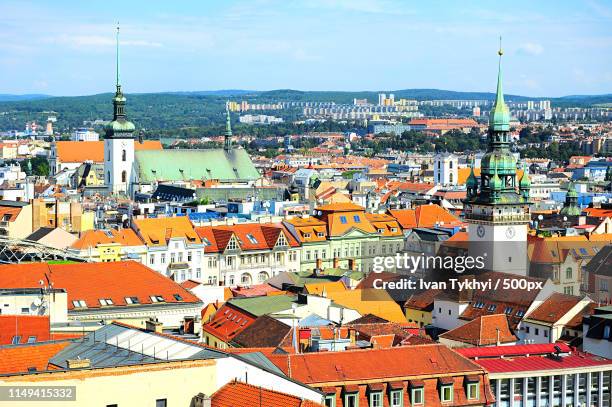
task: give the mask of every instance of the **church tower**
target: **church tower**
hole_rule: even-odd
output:
[[[131,180],[133,168],[135,143],[134,136],[135,127],[133,123],[127,120],[125,109],[126,99],[122,92],[120,81],[119,59],[119,27],[118,25],[116,37],[116,91],[113,101],[114,112],[112,121],[105,126],[104,147],[104,161],[105,183],[108,189],[109,193],[114,194],[131,195]]]
[[[481,161],[481,175],[479,185],[472,170],[467,182],[468,191],[464,206],[465,218],[469,225],[470,257],[484,256],[485,270],[504,272],[525,276],[527,272],[527,226],[530,220],[530,203],[529,199],[530,181],[525,166],[520,182],[517,182],[517,163],[510,149],[510,111],[504,100],[502,85],[501,58],[503,53],[500,45],[497,91],[496,98],[490,114],[488,133],[488,148]]]

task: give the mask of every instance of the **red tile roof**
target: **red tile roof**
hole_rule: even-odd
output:
[[[481,371],[480,367],[441,344],[429,344],[388,348],[384,349],[356,350],[337,352],[312,353],[293,355],[273,355],[268,358],[290,377],[307,384],[319,384],[333,382],[358,381],[380,379],[390,379],[396,377],[435,375],[454,373]]]
[[[524,318],[530,320],[553,324],[564,316],[584,298],[575,296],[558,293],[553,293],[539,306]]]
[[[69,339],[64,341],[48,342],[32,344],[8,346],[0,347],[0,374],[28,372],[28,369],[33,368],[39,371],[48,370],[48,361],[59,352],[72,343]]]
[[[116,243],[122,246],[141,246],[145,244],[132,229],[113,230],[107,232],[100,230],[92,230],[84,232],[78,240],[73,243],[71,247],[74,249],[81,250],[90,248],[94,248],[101,244],[107,244]]]
[[[14,336],[22,337],[19,343],[23,344],[27,343],[29,337],[35,337],[36,342],[46,341],[50,339],[50,321],[49,316],[19,315],[0,315],[0,345],[11,344]]]
[[[411,229],[417,227],[433,227],[437,224],[449,225],[462,223],[460,220],[445,209],[438,205],[432,204],[427,205],[422,205],[418,206],[414,209],[389,210],[389,214],[398,220],[403,229]]]
[[[198,298],[170,279],[139,263],[130,261],[120,262],[56,264],[38,263],[30,263],[7,265],[0,266],[0,287],[7,288],[40,288],[39,280],[46,284],[53,283],[54,289],[66,289],[68,296],[68,310],[76,309],[72,301],[81,300],[86,302],[87,308],[101,308],[100,299],[111,299],[114,306],[127,306],[126,297],[137,297],[141,304],[154,304],[149,296],[162,296],[165,303],[200,303]]]
[[[494,345],[498,342],[501,344],[510,343],[514,343],[519,340],[510,329],[507,318],[505,314],[496,314],[492,315],[483,315],[465,324],[454,329],[441,334],[440,338],[469,344],[477,346],[485,346]]]
[[[485,358],[508,357],[518,356],[543,355],[556,352],[555,346],[559,347],[560,351],[564,353],[570,352],[572,348],[565,344],[548,344],[531,344],[506,346],[484,347],[461,348],[455,350],[460,354],[471,359],[478,358]]]
[[[198,235],[206,244],[205,251],[208,253],[224,251],[232,237],[234,236],[238,239],[238,243],[242,251],[251,250],[270,250],[274,248],[282,233],[290,247],[296,247],[300,245],[295,238],[290,234],[282,224],[278,223],[261,224],[249,223],[244,224],[213,226],[196,227],[195,230]]]
[[[522,372],[535,371],[547,371],[577,368],[600,366],[607,366],[612,370],[612,360],[586,353],[580,352],[576,352],[566,356],[534,355],[509,358],[500,358],[480,359],[473,361],[492,373]]]
[[[299,397],[276,391],[271,390],[237,381],[233,381],[228,383],[215,392],[211,397],[212,407],[231,407],[254,406],[277,407],[320,407],[322,405],[309,400],[304,400]]]
[[[202,329],[216,338],[228,344],[237,334],[241,332],[253,323],[256,319],[256,318],[234,307],[230,304],[226,303],[218,310],[210,321],[202,325]]]

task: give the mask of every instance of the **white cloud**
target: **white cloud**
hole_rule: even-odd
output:
[[[528,43],[524,43],[520,46],[519,47],[517,51],[518,53],[527,55],[536,56],[541,55],[544,50],[544,49],[542,45],[537,43],[527,42]]]

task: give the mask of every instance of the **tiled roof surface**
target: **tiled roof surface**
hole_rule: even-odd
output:
[[[141,246],[145,244],[132,229],[124,229],[118,230],[112,229],[107,232],[100,230],[91,230],[83,232],[80,238],[71,245],[72,249],[82,250],[90,248],[94,248],[101,244],[109,244],[114,243],[119,244],[122,246]]]
[[[281,293],[282,291],[268,284],[258,284],[250,286],[244,287],[239,286],[231,289],[231,291],[234,297],[249,297],[267,295],[275,293]]]
[[[583,298],[575,296],[558,293],[553,293],[540,305],[528,315],[527,315],[525,319],[547,323],[554,323],[556,322],[565,315],[583,299]]]
[[[224,342],[229,343],[237,334],[241,332],[254,322],[256,318],[238,309],[227,303],[225,303],[215,314],[213,318],[208,322],[202,325],[203,330]]]
[[[134,220],[134,225],[140,236],[144,241],[147,246],[166,246],[171,238],[184,238],[188,244],[201,244],[200,238],[195,231],[193,226],[187,217],[182,216],[180,217],[152,218],[138,219]]]
[[[566,353],[572,350],[567,344],[553,344],[547,343],[545,344],[535,344],[515,345],[505,346],[483,347],[462,348],[456,349],[457,352],[468,358],[484,358],[507,357],[517,356],[540,355],[550,354],[556,352],[555,346],[559,347],[560,351]]]
[[[235,335],[232,342],[238,346],[251,348],[256,347],[275,347],[280,345],[291,329],[291,327],[267,315],[264,315],[259,317],[252,323]]]
[[[294,355],[273,355],[269,357],[271,361],[292,378],[307,384],[319,384],[331,382],[360,381],[376,379],[390,379],[396,377],[435,375],[455,373],[481,371],[480,367],[473,362],[444,346],[439,344],[404,346],[384,349],[364,350],[356,350],[337,352],[310,353]]]
[[[342,291],[346,291],[346,287],[343,282],[341,280],[333,282],[328,282],[324,281],[320,283],[310,283],[304,284],[305,291],[309,294],[321,295],[324,293],[326,294],[330,292]]]
[[[485,346],[494,345],[499,341],[500,344],[511,343],[519,340],[510,329],[507,318],[505,314],[495,314],[493,315],[483,315],[465,324],[454,329],[441,334],[440,338],[461,342],[477,346]]]
[[[58,160],[63,163],[70,162],[80,162],[91,161],[100,163],[104,161],[104,141],[56,141],[56,152]],[[142,143],[138,142],[133,143],[136,151],[145,150],[161,150],[162,148],[161,142],[156,140],[146,140]]]
[[[38,371],[48,370],[48,366],[49,360],[59,352],[72,343],[69,339],[63,341],[47,342],[23,345],[12,345],[0,347],[0,374],[13,373],[28,372],[28,369],[34,368]]]
[[[430,311],[433,309],[435,297],[443,291],[441,290],[431,289],[427,290],[414,294],[404,303],[404,308],[416,309],[426,311]]]
[[[480,359],[473,361],[491,373],[521,372],[536,371],[548,371],[577,368],[600,366],[607,366],[612,370],[612,360],[589,354],[579,352],[566,356],[557,357],[551,356],[543,356],[539,355],[508,358],[502,358]]]
[[[461,221],[445,209],[438,205],[432,204],[427,205],[422,205],[418,206],[414,209],[409,209],[389,210],[390,215],[397,219],[404,230],[419,227],[433,227],[437,224],[441,224],[448,225],[461,223]]]
[[[139,263],[131,261],[121,262],[87,263],[56,264],[38,263],[26,263],[0,266],[0,287],[9,288],[40,288],[39,282],[52,283],[55,289],[66,289],[68,297],[68,307],[69,311],[76,309],[72,301],[85,301],[87,309],[101,308],[100,299],[111,299],[114,306],[127,306],[126,297],[137,297],[140,304],[154,304],[149,296],[162,296],[165,303],[200,303],[199,299],[175,282]]]
[[[5,206],[0,206],[0,220],[3,221],[11,222],[15,220],[18,216],[20,213],[22,208],[9,207]]]
[[[338,304],[355,310],[362,315],[370,313],[378,316],[392,322],[406,322],[406,319],[400,307],[391,297],[386,291],[375,289],[353,289],[355,290],[338,291],[328,293],[327,297],[331,299]]]
[[[298,397],[291,395],[240,382],[234,381],[228,383],[215,392],[211,397],[211,407],[233,407],[254,406],[277,407],[319,407],[323,405],[308,400],[304,400]]]
[[[237,240],[241,250],[245,251],[252,250],[270,250],[274,248],[279,240],[282,233],[289,247],[295,247],[299,246],[298,242],[285,228],[282,224],[278,223],[263,224],[249,223],[243,224],[196,227],[195,231],[206,244],[206,252],[223,252],[227,246],[233,235]]]
[[[50,321],[49,316],[23,315],[0,315],[0,345],[4,345],[13,343],[13,337],[18,336],[22,339],[18,342],[22,344],[27,343],[29,337],[33,337],[36,342],[46,341],[50,339]]]

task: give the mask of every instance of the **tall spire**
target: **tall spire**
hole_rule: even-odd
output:
[[[226,102],[226,128],[224,142],[224,150],[226,151],[230,151],[231,149],[232,142],[232,138],[231,119],[229,109],[229,102],[230,101]]]
[[[500,39],[500,46],[498,52],[499,57],[497,86],[496,97],[493,107],[490,114],[489,123],[490,129],[494,131],[509,131],[510,112],[504,100],[502,81],[502,68],[501,61],[502,63],[503,50],[501,44],[501,36]]]
[[[120,29],[119,22],[117,22],[116,33],[116,86],[119,91],[120,88],[120,58],[119,39]]]

